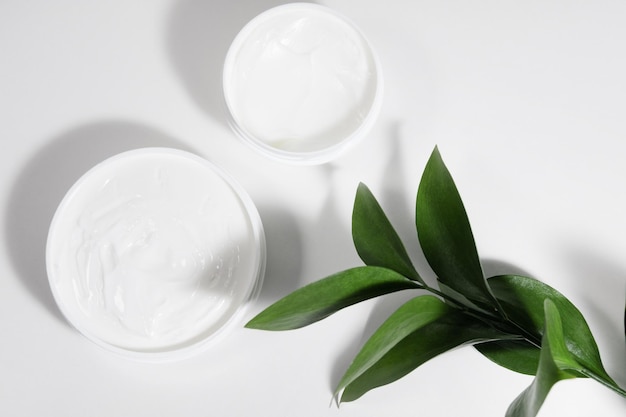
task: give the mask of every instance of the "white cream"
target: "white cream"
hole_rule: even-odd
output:
[[[79,330],[102,344],[125,350],[139,352],[162,352],[191,346],[207,338],[224,326],[250,296],[262,271],[264,257],[262,233],[257,215],[246,196],[205,160],[188,153],[167,149],[145,149],[120,154],[95,167],[79,180],[60,205],[51,226],[48,247],[48,271],[53,292],[62,311]]]
[[[276,7],[258,16],[245,27],[233,42],[225,63],[224,84],[226,102],[239,133],[252,138],[263,145],[290,152],[315,152],[335,146],[346,140],[363,126],[365,121],[374,118],[382,84],[377,62],[367,41],[354,25],[327,8],[313,4],[297,3]]]

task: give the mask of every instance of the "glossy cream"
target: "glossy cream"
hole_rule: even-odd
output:
[[[52,290],[62,311],[77,328],[100,344],[132,352],[165,352],[185,348],[205,341],[221,329],[252,295],[262,271],[264,256],[260,222],[249,199],[216,168],[195,155],[169,149],[144,149],[118,155],[95,167],[79,180],[60,205],[51,226],[48,247],[48,269]]]
[[[237,131],[260,146],[290,153],[313,153],[339,146],[361,130],[368,128],[377,110],[381,86],[380,71],[375,57],[366,39],[355,26],[330,9],[312,4],[297,3],[273,8],[254,19],[241,31],[233,43],[226,60],[224,74],[224,86],[226,102]]]

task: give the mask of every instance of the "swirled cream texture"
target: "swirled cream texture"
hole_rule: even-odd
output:
[[[61,308],[78,329],[110,345],[134,351],[160,351],[189,345],[205,338],[224,325],[250,293],[257,277],[260,257],[253,223],[239,195],[206,161],[180,151],[155,149],[125,153],[98,165],[82,178],[70,192],[58,210],[50,232],[48,260],[53,291]]]
[[[377,66],[369,45],[357,29],[328,9],[312,4],[291,4],[272,9],[252,20],[242,31],[233,43],[225,64],[224,84],[226,100],[234,120],[244,133],[273,147],[288,151],[306,152],[315,151],[335,145],[350,136],[361,126],[373,107],[378,87]]]

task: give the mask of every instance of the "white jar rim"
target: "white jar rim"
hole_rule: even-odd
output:
[[[121,153],[105,160],[88,171],[71,187],[57,209],[50,226],[46,250],[46,264],[49,281],[54,298],[67,321],[87,338],[108,350],[132,359],[155,362],[181,359],[201,351],[218,340],[241,321],[250,303],[258,296],[264,275],[266,253],[264,233],[260,217],[250,197],[236,181],[212,163],[190,152],[167,148],[143,148]],[[129,239],[140,239],[141,227],[119,226],[129,211],[133,212],[132,222],[137,223],[143,212],[135,213],[142,201],[160,207],[165,204],[165,217],[146,216],[146,223],[164,221],[167,227],[181,223],[181,229],[202,228],[190,232],[194,250],[206,253],[184,253],[177,241],[145,244],[136,251],[126,251],[123,259],[118,253],[109,257],[108,272],[83,273],[80,265],[93,266],[112,243],[119,242],[123,250]],[[149,305],[146,297],[156,294],[159,298],[174,294],[179,298],[169,300],[156,300],[154,304],[170,302],[171,317],[165,317],[162,308],[151,319],[167,319],[168,333],[155,336],[136,331],[136,322],[144,317],[137,313],[131,316],[119,312],[136,311]],[[203,263],[189,276],[195,280],[192,286],[174,271],[160,281],[147,276],[148,283],[137,292],[139,276],[155,262],[183,271],[184,264],[194,257]],[[175,265],[169,260],[144,258],[154,247],[166,255],[178,251],[179,259],[172,256],[173,261],[182,260]],[[103,295],[93,303],[78,299],[82,293],[94,298],[107,289],[111,289],[108,299]],[[191,196],[198,184],[207,186],[205,190],[195,190],[213,200],[200,206],[201,196]],[[115,210],[115,219],[91,221],[93,217],[105,218],[107,211]],[[91,281],[81,290],[76,288],[78,280],[85,276]],[[205,311],[215,315],[210,319],[190,317]],[[104,241],[102,230],[108,227],[112,230],[108,241]],[[113,192],[100,191],[104,187],[110,187],[111,181],[117,181]],[[93,253],[93,263],[82,262],[86,253]],[[112,282],[113,278],[118,279],[123,266],[125,282]],[[202,216],[184,216],[195,210],[202,210]],[[192,185],[188,189],[179,187],[187,179]],[[227,273],[218,270],[227,266],[232,269]],[[182,214],[178,218],[168,217],[171,213]],[[143,193],[143,200],[132,197]],[[158,224],[151,229],[159,234]],[[164,228],[162,233],[165,238],[169,229]],[[157,166],[162,172],[155,176]],[[221,302],[219,310],[212,307]],[[160,189],[159,180],[166,184]],[[91,211],[86,214],[86,203]],[[243,262],[236,257],[247,257]],[[135,276],[127,271],[141,273]],[[125,326],[115,324],[116,319]]]
[[[350,20],[328,7],[309,3],[291,3],[272,8],[253,18],[236,36],[228,51],[223,68],[223,85],[225,105],[231,127],[242,140],[264,155],[286,162],[301,164],[318,164],[330,161],[360,140],[370,131],[379,113],[382,104],[383,78],[378,57],[362,31]],[[314,48],[309,48],[312,42],[318,42]],[[307,67],[307,59],[313,63]]]

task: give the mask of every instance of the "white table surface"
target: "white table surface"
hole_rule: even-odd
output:
[[[338,408],[330,405],[332,388],[366,336],[406,295],[368,301],[302,330],[274,333],[236,328],[225,341],[192,359],[168,364],[143,364],[118,358],[87,340],[65,322],[51,297],[44,266],[44,245],[51,216],[66,190],[84,171],[112,154],[139,147],[166,146],[191,150],[230,172],[248,191],[258,207],[266,230],[269,257],[265,285],[247,318],[294,289],[336,271],[360,264],[349,237],[351,208],[358,181],[368,184],[389,214],[423,274],[433,278],[416,245],[413,218],[415,194],[424,163],[437,144],[464,198],[486,273],[523,271],[559,289],[583,311],[596,337],[608,372],[626,386],[626,355],[623,326],[626,279],[626,3],[622,1],[325,1],[359,25],[378,51],[386,80],[382,112],[369,136],[347,154],[328,165],[308,167],[291,166],[268,160],[237,140],[227,126],[221,106],[221,67],[226,50],[237,31],[252,17],[280,1],[181,0],[135,1],[3,0],[0,9],[0,416],[315,416],[503,416],[508,405],[533,379],[501,369],[468,347],[438,357],[401,380]],[[626,400],[591,380],[559,382],[548,398],[540,416],[624,416]]]

